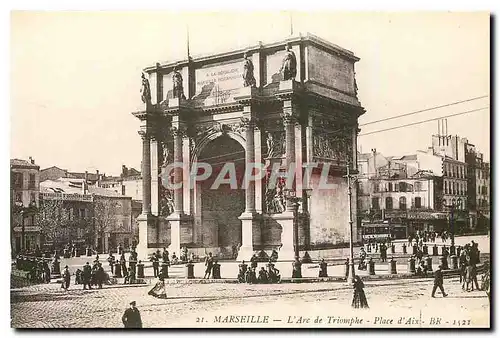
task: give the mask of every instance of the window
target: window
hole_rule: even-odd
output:
[[[421,197],[415,197],[415,208],[421,208],[422,204],[421,206]]]
[[[422,186],[421,182],[415,182],[414,187],[415,191],[420,191],[422,190]]]
[[[18,189],[22,189],[23,187],[23,173],[22,173],[17,172],[13,173],[13,178],[14,188]]]
[[[444,181],[444,194],[448,194],[448,182],[446,181]]]
[[[379,184],[378,182],[374,182],[373,185],[373,192],[375,193],[379,192]]]
[[[29,174],[29,184],[28,189],[33,190],[35,189],[36,183],[36,175],[34,174]]]
[[[30,203],[31,203],[35,204],[36,202],[36,193],[34,192],[33,191],[30,195]]]
[[[385,201],[386,209],[388,210],[392,210],[393,208],[393,198],[391,197],[386,197]]]
[[[84,219],[86,215],[85,216],[86,212],[85,214],[85,208],[84,210],[83,208],[79,210],[79,214],[80,212],[79,217],[82,219]]]
[[[391,182],[389,182],[388,185],[388,191],[391,192],[393,191],[393,186]]]
[[[406,183],[404,182],[399,182],[399,191],[402,192],[406,192],[407,190]]]
[[[22,192],[16,192],[15,195],[15,202],[21,202],[22,204],[23,200],[23,196]]]
[[[402,196],[401,198],[400,196],[399,203],[399,209],[404,210],[406,210],[407,206],[406,201],[406,197]]]
[[[380,210],[378,209],[380,209],[379,198],[377,197],[373,197],[372,200],[372,209]]]

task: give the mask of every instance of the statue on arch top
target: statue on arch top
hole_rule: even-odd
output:
[[[178,67],[174,67],[172,78],[173,84],[173,98],[185,99],[185,97],[183,89],[183,80],[182,75],[179,71]]]
[[[141,76],[142,79],[141,96],[142,101],[146,104],[151,104],[151,93],[149,81],[145,76],[143,72]]]
[[[245,51],[244,56],[243,73],[244,87],[255,87],[256,85],[256,80],[254,76],[254,66],[252,60],[248,58],[248,55]]]
[[[286,52],[285,56],[282,62],[282,65],[280,69],[280,73],[282,74],[282,79],[285,81],[290,80],[294,80],[296,76],[297,72],[297,62],[295,54],[291,48],[291,44],[287,43],[285,48]]]

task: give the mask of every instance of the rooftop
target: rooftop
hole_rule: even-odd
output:
[[[31,162],[26,160],[18,159],[10,159],[10,166],[13,167],[23,167],[28,168],[39,169],[39,166],[34,163],[34,161]]]

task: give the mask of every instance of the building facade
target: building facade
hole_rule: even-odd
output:
[[[28,161],[20,159],[11,159],[10,164],[11,186],[10,185],[11,205],[11,247],[13,254],[24,250],[31,251],[40,245],[40,230],[35,223],[35,217],[37,209],[39,205],[40,177],[40,168],[34,161],[31,157]]]
[[[56,180],[47,180],[41,183],[41,200],[39,217],[38,221],[41,227],[42,237],[42,244],[48,247],[60,247],[71,242],[82,246],[91,246],[99,252],[108,252],[116,249],[119,244],[128,249],[138,241],[137,235],[136,218],[138,214],[137,206],[133,207],[131,198],[102,187],[96,186],[96,182],[91,186],[92,181],[76,178],[60,178]]]
[[[349,242],[349,210],[345,172],[349,162],[352,173],[356,171],[356,142],[358,130],[357,118],[365,112],[357,98],[354,65],[359,59],[351,52],[309,34],[266,45],[261,44],[241,50],[155,65],[144,69],[142,97],[145,106],[133,115],[142,121],[140,132],[143,142],[142,165],[143,211],[139,219],[139,254],[143,257],[158,247],[168,246],[171,252],[179,252],[181,245],[220,253],[239,245],[238,259],[248,259],[257,250],[279,249],[279,259],[292,259],[294,250],[294,226],[298,227],[299,249],[308,250]],[[236,176],[257,163],[264,166],[264,178],[235,189],[227,184],[212,190],[214,176],[224,170],[224,163],[234,163]],[[273,169],[280,172],[295,169],[295,184],[285,190],[280,184],[293,181],[293,177],[278,181],[275,185],[266,184]],[[201,162],[208,163],[216,174],[202,181],[194,181],[189,172]],[[181,189],[164,189],[164,182],[169,179],[184,183]],[[182,163],[183,168],[176,167],[172,176],[162,175],[162,171],[171,163]],[[303,163],[318,163],[304,183]],[[321,172],[331,184],[329,190],[315,188],[321,180]],[[284,203],[291,195],[299,199],[299,210],[295,212],[292,202]]]

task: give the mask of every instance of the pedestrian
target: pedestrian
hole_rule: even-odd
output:
[[[328,277],[327,270],[327,264],[324,259],[323,257],[319,265],[320,270],[319,271],[319,277]]]
[[[136,302],[132,301],[131,303],[130,301],[130,308],[127,308],[124,313],[122,317],[122,321],[125,328],[142,328],[142,322],[140,313],[136,306]]]
[[[258,282],[263,284],[268,283],[268,276],[266,271],[264,267],[261,267],[261,270],[259,271]]]
[[[247,272],[248,265],[246,264],[245,263],[244,259],[240,265],[239,263],[239,272],[237,277],[239,282],[241,283],[245,281],[245,277]]]
[[[125,254],[122,250],[122,253],[120,257],[120,262],[123,275],[124,274],[125,274],[127,270]]]
[[[257,268],[258,263],[258,259],[255,253],[254,253],[250,259],[250,264],[251,262],[250,267],[253,268]]]
[[[105,273],[101,263],[98,263],[98,267],[96,272],[96,276],[97,282],[99,289],[102,289],[102,287],[105,277]]]
[[[83,278],[83,289],[86,290],[88,285],[89,290],[90,289],[92,289],[91,284],[91,280],[92,270],[90,264],[89,266],[89,262],[87,262],[83,267],[82,280]]]
[[[62,276],[62,288],[66,291],[69,289],[71,276],[68,266],[66,265],[63,271]]]
[[[206,268],[204,278],[210,278],[210,274],[211,275],[214,262],[213,259],[211,251],[205,259],[205,264]]]
[[[148,293],[148,294],[157,298],[166,299],[167,297],[165,286],[165,282],[164,281],[167,273],[164,269],[164,265],[160,271],[158,276],[159,280],[156,284]]]
[[[115,257],[113,255],[111,251],[110,250],[107,260],[109,264],[112,275],[114,272]]]
[[[215,279],[221,279],[220,270],[220,265],[216,259],[215,258],[212,268],[212,278]]]
[[[367,299],[363,289],[364,288],[364,284],[359,276],[355,276],[355,278],[353,286],[354,291],[353,295],[352,306],[354,308],[369,308],[367,301]]]
[[[443,295],[443,297],[447,297],[448,295],[445,293],[443,285],[443,280],[442,265],[439,265],[437,269],[434,274],[434,285],[432,290],[431,297],[435,298],[435,293],[438,287],[440,289]]]
[[[159,275],[159,255],[158,255],[155,253],[154,252],[151,258],[151,262],[152,261],[154,277],[157,278]]]
[[[380,246],[380,254],[381,262],[386,262],[387,258],[387,247],[385,243],[382,243]]]

